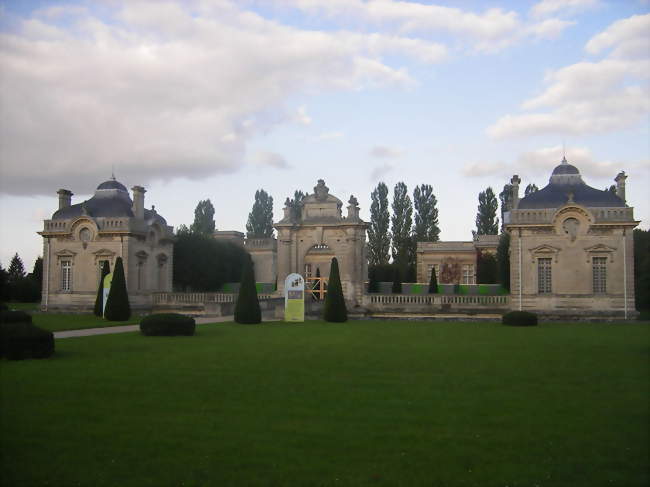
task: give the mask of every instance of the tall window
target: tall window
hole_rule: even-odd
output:
[[[305,278],[311,278],[312,276],[312,265],[310,264],[305,264]]]
[[[606,271],[607,257],[593,257],[592,263],[593,277],[593,293],[606,293]]]
[[[464,264],[462,268],[462,283],[465,284],[473,284],[474,282],[474,266],[471,264]]]
[[[552,278],[551,267],[552,258],[539,258],[537,264],[538,262],[538,293],[542,294],[545,293],[551,293],[552,291],[551,282]]]
[[[137,290],[143,290],[145,286],[145,282],[144,269],[145,262],[141,260],[139,260],[137,266]]]
[[[72,278],[71,265],[71,261],[67,260],[63,260],[61,263],[61,287],[62,291],[71,291],[72,289],[71,282]]]

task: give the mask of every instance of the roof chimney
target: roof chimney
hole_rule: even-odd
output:
[[[517,208],[519,201],[519,187],[521,180],[518,175],[514,175],[511,179],[511,187],[512,185],[511,193],[510,210]]]
[[[143,219],[144,217],[144,195],[146,191],[144,188],[145,187],[137,186],[132,187],[133,195],[133,203],[132,210],[136,218]]]
[[[58,189],[57,193],[59,197],[59,210],[67,207],[71,206],[71,198],[73,194],[70,190],[62,189]]]
[[[615,177],[616,187],[616,195],[624,202],[626,202],[625,183],[627,176],[623,170]]]

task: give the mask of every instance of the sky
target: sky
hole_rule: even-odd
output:
[[[139,185],[146,187],[145,207],[154,206],[170,225],[191,224],[198,200],[212,200],[217,229],[243,231],[258,188],[274,197],[274,218],[280,220],[284,201],[297,189],[312,193],[318,179],[324,179],[331,193],[346,203],[352,194],[358,199],[362,218],[369,220],[370,194],[380,180],[388,184],[390,200],[395,183],[405,181],[411,193],[418,184],[431,184],[437,197],[441,240],[471,240],[480,192],[491,186],[497,195],[514,174],[521,176],[523,189],[530,182],[542,188],[563,156],[579,168],[586,183],[601,190],[611,185],[618,171],[627,172],[627,201],[646,230],[650,217],[650,5],[647,0],[440,1],[372,0],[195,0],[176,1],[102,0],[89,2],[0,1],[0,264],[6,268],[17,251],[29,271],[42,251],[42,238],[36,233],[58,207],[57,189],[71,189],[74,203],[83,202],[112,174],[128,188]]]

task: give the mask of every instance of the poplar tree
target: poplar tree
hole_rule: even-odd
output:
[[[502,191],[499,195],[501,214],[501,232],[503,232],[505,228],[505,221],[504,216],[505,212],[513,208],[510,208],[512,201],[512,190],[513,186],[510,184],[505,184]]]
[[[413,201],[415,209],[415,224],[413,230],[414,237],[416,242],[424,241],[429,242],[434,242],[439,240],[440,229],[438,225],[438,217],[437,200],[433,192],[432,186],[427,184],[423,184],[414,188]]]
[[[256,191],[255,196],[255,201],[248,217],[248,221],[246,225],[247,235],[250,238],[269,238],[273,236],[273,197],[268,194],[265,190],[261,189]]]
[[[414,263],[415,253],[413,247],[413,241],[411,237],[412,218],[413,208],[406,184],[402,182],[398,182],[395,187],[392,206],[393,214],[391,218],[392,252],[393,262],[403,269],[407,268]]]
[[[477,229],[474,233],[474,235],[495,235],[499,233],[499,220],[496,216],[498,208],[498,202],[491,187],[489,187],[484,191],[479,193],[479,201],[478,210],[476,218],[476,225]]]
[[[195,210],[195,216],[194,221],[190,227],[190,233],[207,235],[212,236],[215,230],[215,226],[214,217],[215,211],[214,207],[209,199],[199,201]]]
[[[389,262],[390,242],[389,223],[390,223],[388,199],[388,189],[385,183],[379,182],[376,188],[372,191],[371,196],[372,203],[370,209],[371,216],[368,231],[368,256],[370,266],[385,264]]]

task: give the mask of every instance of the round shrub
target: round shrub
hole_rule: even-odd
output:
[[[11,360],[18,360],[30,358],[46,358],[51,356],[54,352],[54,337],[52,332],[40,328],[34,325],[30,322],[4,322],[0,324],[0,357],[6,357]]]
[[[147,316],[140,321],[140,329],[143,335],[150,336],[176,336],[180,335],[189,336],[194,335],[195,331],[195,320],[191,317],[175,313],[161,313]]]
[[[510,326],[536,326],[538,323],[538,319],[536,314],[530,312],[522,311],[512,311],[507,313],[502,316],[502,324]]]
[[[32,317],[28,313],[19,310],[15,311],[9,310],[0,311],[0,323],[32,323]]]

